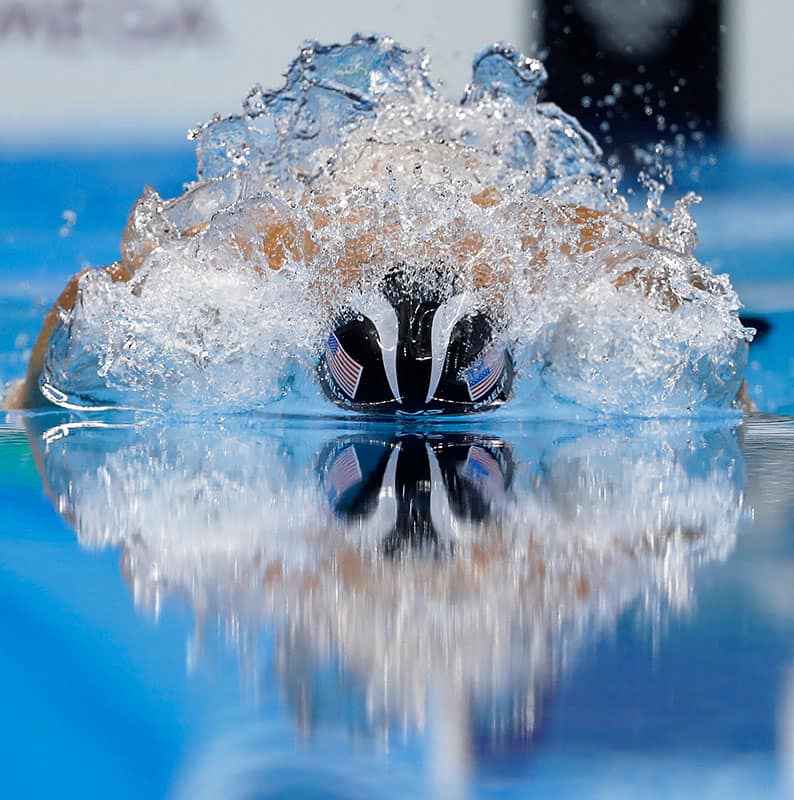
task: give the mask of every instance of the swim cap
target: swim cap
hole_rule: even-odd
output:
[[[397,284],[384,286],[382,294],[338,313],[329,334],[318,368],[320,383],[326,395],[338,405],[361,412],[379,414],[414,415],[447,413],[458,414],[489,409],[502,404],[509,396],[513,375],[513,363],[509,350],[495,341],[493,327],[485,313],[472,309],[472,295],[459,294],[443,299],[424,297]]]

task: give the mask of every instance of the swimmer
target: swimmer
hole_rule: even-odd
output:
[[[694,259],[695,229],[684,198],[666,215],[653,193],[641,218],[629,216],[595,140],[570,116],[537,95],[547,78],[543,65],[505,45],[492,45],[474,58],[471,84],[458,104],[445,99],[431,85],[424,56],[404,49],[388,37],[354,37],[348,45],[307,45],[288,70],[284,87],[276,92],[251,91],[241,115],[214,119],[194,130],[200,180],[179,197],[166,202],[149,189],[135,205],[123,237],[120,260],[81,283],[82,273],[71,279],[46,316],[25,377],[6,396],[6,405],[21,408],[92,400],[95,387],[116,397],[140,387],[168,393],[172,374],[195,398],[209,380],[224,398],[236,390],[226,383],[233,363],[252,355],[241,374],[256,378],[260,355],[285,365],[278,341],[294,342],[298,361],[312,351],[318,385],[330,400],[343,408],[375,415],[465,413],[495,408],[511,396],[515,373],[533,358],[543,375],[574,386],[557,394],[573,400],[582,381],[602,385],[635,373],[653,408],[675,394],[674,406],[730,402],[739,383],[748,334],[735,314],[738,301],[727,280],[716,276]],[[228,329],[218,324],[205,360],[175,340],[177,355],[167,364],[171,312],[187,326],[186,340],[203,337],[206,319],[192,324],[184,318],[205,310],[204,298],[173,309],[169,265],[185,297],[218,284],[206,272],[193,278],[192,266],[226,273],[247,291],[250,302],[206,298],[214,319],[229,311]],[[158,341],[142,356],[120,307],[133,316],[152,311],[142,327]],[[264,308],[258,335],[238,324],[240,308],[257,312]],[[261,390],[254,379],[244,400],[256,404]],[[624,387],[614,385],[603,402],[614,406]],[[279,315],[275,310],[296,300],[295,313]],[[579,327],[581,338],[564,330],[568,322]],[[296,319],[301,328],[275,333]],[[606,325],[597,324],[604,299]],[[227,333],[240,337],[226,350]],[[282,295],[286,275],[296,278]],[[596,368],[609,361],[609,375]],[[212,381],[216,365],[224,375]]]
[[[505,269],[518,269],[517,265],[488,263],[484,237],[479,233],[468,235],[452,224],[404,253],[405,264],[429,264],[429,268],[454,273],[451,258],[469,270],[469,285],[488,292],[489,310],[472,309],[454,289],[454,279],[446,281],[446,290],[434,293],[415,290],[406,271],[385,252],[382,242],[395,234],[399,221],[377,218],[363,205],[334,205],[338,196],[312,192],[303,200],[315,232],[344,216],[346,222],[367,221],[347,238],[336,260],[323,266],[317,280],[331,276],[337,285],[352,286],[365,272],[380,274],[381,297],[362,308],[335,308],[330,315],[334,322],[316,370],[324,394],[338,405],[361,412],[394,414],[463,413],[497,407],[509,397],[515,370],[510,350],[495,340],[494,329],[504,310],[505,297],[499,286]],[[538,196],[529,208],[505,198],[497,188],[488,187],[471,192],[471,202],[476,206],[519,219],[528,234],[521,239],[522,266],[541,278],[552,257],[576,258],[595,252],[616,287],[632,284],[647,292],[666,293],[671,309],[680,300],[657,279],[652,279],[637,266],[662,245],[611,214],[581,206],[559,206]],[[245,208],[238,218],[232,245],[240,258],[258,272],[281,269],[287,262],[310,263],[320,251],[312,231],[280,200],[270,197]],[[63,313],[72,310],[78,299],[84,270],[73,277],[48,312],[34,346],[25,379],[12,389],[5,401],[9,408],[35,408],[48,404],[39,386],[51,334]],[[135,238],[134,208],[122,240],[122,259],[104,269],[113,282],[129,282],[154,247]],[[209,228],[209,219],[177,231],[177,238],[192,238]],[[378,185],[382,165],[375,163],[359,180],[366,185]],[[705,278],[693,272],[692,283],[702,289]],[[548,253],[548,241],[554,241],[559,253]],[[560,233],[557,237],[545,235],[550,229]],[[185,196],[169,202],[178,204]]]

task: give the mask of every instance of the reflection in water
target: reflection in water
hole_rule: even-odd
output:
[[[263,624],[275,634],[275,659],[286,700],[300,725],[343,724],[384,736],[395,730],[428,730],[433,772],[451,793],[472,764],[486,765],[502,752],[517,754],[533,748],[553,698],[555,684],[587,641],[612,627],[623,610],[637,604],[656,627],[666,608],[683,609],[690,599],[692,568],[730,553],[741,513],[743,468],[737,440],[730,428],[654,422],[616,428],[543,425],[498,434],[358,428],[351,434],[239,421],[214,427],[136,425],[99,428],[85,423],[57,425],[32,438],[40,449],[40,469],[60,511],[71,521],[83,546],[121,545],[123,570],[138,605],[156,612],[167,595],[187,595],[199,621],[222,621],[244,655]]]

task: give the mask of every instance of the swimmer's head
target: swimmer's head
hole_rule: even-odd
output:
[[[393,281],[384,287],[382,294],[337,314],[319,365],[320,382],[326,395],[340,406],[365,413],[407,415],[450,413],[458,414],[489,409],[502,404],[509,396],[513,375],[513,363],[509,351],[495,341],[493,327],[486,314],[473,308],[469,296],[460,293],[444,299],[430,299]]]

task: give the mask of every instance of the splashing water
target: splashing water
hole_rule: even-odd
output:
[[[663,215],[657,198],[642,214],[632,216],[593,138],[555,104],[537,101],[547,75],[542,64],[503,46],[492,46],[475,58],[472,81],[459,103],[441,96],[429,81],[426,59],[384,37],[355,37],[348,45],[308,45],[291,67],[281,91],[252,90],[239,117],[215,118],[191,133],[197,148],[198,180],[180,197],[167,201],[148,189],[133,208],[122,242],[122,263],[134,276],[127,282],[114,282],[101,270],[83,276],[79,301],[55,330],[42,376],[43,393],[59,405],[93,407],[109,404],[189,410],[198,405],[230,411],[267,407],[318,412],[332,408],[321,399],[313,372],[336,308],[373,298],[386,271],[399,266],[422,293],[447,296],[455,292],[489,315],[518,367],[511,407],[523,414],[542,414],[555,404],[596,412],[659,415],[730,406],[740,385],[749,333],[738,320],[739,302],[726,276],[715,276],[695,258],[696,230],[686,197]]]

